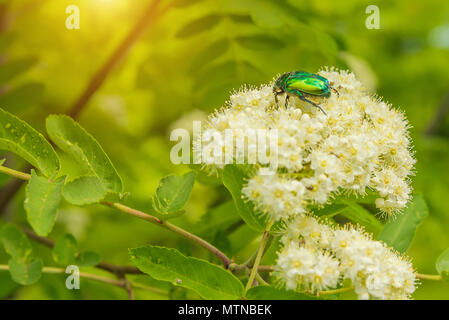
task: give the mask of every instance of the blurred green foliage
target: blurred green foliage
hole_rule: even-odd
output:
[[[440,118],[427,135],[439,110],[449,109],[448,101],[443,99],[449,91],[449,2],[441,0],[416,1],[400,0],[390,3],[377,1],[231,0],[164,0],[161,5],[174,4],[138,41],[110,75],[82,112],[80,122],[100,142],[123,178],[126,191],[130,192],[127,202],[137,208],[151,212],[151,199],[162,176],[187,172],[187,166],[174,166],[169,159],[169,131],[174,121],[193,110],[211,111],[224,104],[230,92],[244,85],[256,85],[268,82],[279,73],[300,69],[313,72],[326,65],[352,69],[367,87],[392,104],[404,110],[409,120],[417,158],[416,175],[413,179],[414,190],[422,195],[429,205],[429,216],[423,220],[407,253],[421,273],[435,273],[435,260],[449,245],[449,213],[446,202],[449,195],[449,117]],[[44,133],[44,119],[49,113],[65,113],[84,89],[91,78],[127,34],[149,1],[103,0],[76,0],[81,16],[81,29],[67,31],[65,8],[73,1],[65,0],[0,0],[0,106],[25,120]],[[130,264],[127,249],[146,244],[174,247],[186,254],[213,260],[210,255],[175,235],[101,206],[74,207],[64,202],[51,238],[56,239],[69,232],[75,236],[81,248],[99,252],[104,260],[120,264]],[[238,261],[244,261],[257,247],[256,234],[238,219],[233,207],[226,201],[232,199],[226,190],[206,181],[195,185],[184,215],[172,221],[201,235]],[[126,291],[86,280],[82,282],[83,291],[67,291],[59,275],[44,275],[41,281],[29,287],[17,287],[6,272],[0,272],[0,297],[26,299],[126,299]],[[26,214],[23,206],[24,192],[22,188],[1,214],[1,220],[26,225]],[[449,299],[449,284],[423,281],[414,298]],[[380,10],[380,30],[370,30],[365,27],[366,5],[377,4]],[[51,250],[32,242],[34,255],[43,258],[45,265],[52,263]],[[63,175],[79,176],[78,168],[71,160],[61,155]],[[140,282],[168,290],[172,285],[136,275]],[[20,168],[23,161],[7,154],[8,167]],[[164,298],[154,293],[136,291],[136,298]],[[273,262],[275,249],[264,258],[266,265]],[[0,263],[7,263],[7,254],[0,248]],[[171,291],[174,297],[184,297],[179,288]],[[1,175],[0,186],[4,186],[10,179]],[[187,292],[188,297],[197,297],[193,292]],[[223,202],[214,212],[210,210]]]

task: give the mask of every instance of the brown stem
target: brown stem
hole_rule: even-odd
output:
[[[125,276],[124,278],[125,284],[125,288],[128,294],[129,301],[130,300],[135,300],[135,298],[132,284]]]
[[[137,217],[162,227],[180,235],[198,244],[216,256],[222,261],[227,269],[232,261],[232,260],[226,256],[223,252],[205,240],[179,227],[174,225],[167,221],[163,221],[158,218],[143,212],[118,203],[113,203],[105,202],[104,204],[108,206],[112,207],[120,211]]]
[[[97,265],[95,267],[109,272],[115,275],[120,278],[123,278],[125,274],[143,274],[139,269],[133,266],[123,266],[117,265],[102,261]],[[48,238],[40,236],[28,229],[22,228],[23,232],[25,232],[29,238],[46,246],[50,248],[53,248],[55,244],[54,241]]]
[[[272,266],[259,266],[258,269],[258,271],[265,272],[269,272],[274,271],[274,267]]]

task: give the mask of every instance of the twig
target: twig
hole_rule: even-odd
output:
[[[223,252],[205,240],[179,227],[174,225],[167,221],[163,221],[153,216],[143,212],[126,206],[119,203],[113,203],[105,202],[104,204],[127,214],[135,216],[141,219],[145,220],[169,230],[182,236],[198,244],[216,256],[222,261],[227,269],[232,261],[232,260],[226,256]]]
[[[259,266],[258,269],[258,271],[263,272],[269,272],[274,271],[274,266]]]
[[[135,298],[132,284],[125,276],[124,278],[125,284],[125,288],[127,291],[129,300],[135,300]]]
[[[149,287],[140,284],[134,283],[127,279],[119,279],[119,280],[93,274],[83,272],[79,272],[79,276],[83,278],[101,282],[123,288],[127,290],[130,296],[129,290],[132,292],[132,288],[136,288],[153,292],[158,294],[165,295],[168,293],[161,289]],[[42,273],[51,274],[66,274],[66,269],[62,268],[52,267],[42,267]],[[10,267],[7,265],[0,265],[0,271],[9,271]],[[134,299],[134,296],[133,292],[130,298]]]
[[[80,271],[79,276],[84,278],[93,280],[110,284],[116,286],[124,288],[125,284],[123,280],[118,280],[105,277],[97,275],[81,272]],[[52,274],[65,274],[66,272],[67,271],[63,268],[49,267],[43,267],[42,271],[43,273]],[[0,265],[0,270],[2,270],[9,271],[10,269],[8,265]]]
[[[101,86],[107,77],[114,68],[126,55],[135,42],[136,42],[144,31],[157,20],[157,18],[161,16],[163,12],[157,10],[161,0],[152,0],[149,6],[144,11],[141,17],[134,26],[129,33],[120,44],[101,68],[94,74],[84,91],[77,100],[71,107],[67,113],[70,116],[74,118],[78,116],[92,96]],[[166,6],[163,11],[167,10]]]
[[[102,261],[94,267],[98,268],[111,273],[115,275],[119,278],[121,278],[126,274],[144,274],[139,269],[133,266],[122,266],[113,264],[103,261]],[[26,228],[22,228],[22,231],[26,233],[28,237],[50,248],[54,248],[54,241],[46,237],[42,237],[38,235],[32,231]]]

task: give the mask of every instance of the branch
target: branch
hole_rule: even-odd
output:
[[[228,268],[232,261],[231,259],[227,257],[224,253],[214,246],[205,240],[179,227],[174,225],[167,221],[163,221],[158,218],[133,208],[124,205],[119,203],[104,202],[103,204],[110,207],[114,208],[122,212],[142,219],[169,230],[182,236],[198,244],[216,256],[222,261],[226,268]],[[13,169],[2,166],[0,166],[0,172],[13,176],[17,177],[23,180],[31,180],[31,175],[24,173],[18,171]],[[33,238],[39,241],[44,242],[49,240],[43,240],[37,235],[32,235]]]
[[[275,270],[274,266],[259,266],[258,269],[258,271],[265,272],[271,272]]]
[[[118,280],[106,277],[88,273],[80,272],[79,276],[83,278],[105,283],[108,284],[120,287],[126,289],[129,293],[130,288],[132,287],[154,292],[158,294],[165,295],[168,293],[163,290],[159,289],[145,286],[139,284],[135,284],[126,279],[122,279]],[[42,273],[51,274],[66,274],[66,269],[62,268],[50,267],[43,267]],[[0,271],[9,271],[11,268],[7,265],[0,265]],[[134,296],[131,297],[134,298]]]
[[[205,240],[179,227],[174,225],[167,221],[163,221],[158,218],[143,212],[126,206],[119,203],[113,203],[105,202],[104,204],[127,214],[132,215],[137,217],[169,230],[182,236],[198,244],[216,256],[222,261],[226,268],[228,268],[232,261],[231,259],[227,257],[224,253],[214,246]]]
[[[117,265],[102,261],[94,267],[111,273],[115,275],[119,278],[123,278],[124,274],[144,274],[139,269],[133,266],[123,266]],[[42,244],[50,248],[54,248],[54,241],[48,238],[40,236],[28,229],[22,228],[23,232],[27,234],[27,236],[33,240]]]
[[[125,276],[123,279],[125,283],[125,288],[128,294],[129,301],[130,300],[135,300],[135,298],[132,284]]]
[[[93,95],[101,86],[107,77],[117,64],[126,56],[130,49],[144,31],[156,21],[168,8],[168,5],[159,13],[157,9],[161,1],[159,0],[152,0],[149,6],[144,11],[141,17],[134,26],[129,33],[116,49],[105,63],[93,76],[84,91],[75,103],[71,107],[67,113],[71,117],[76,118],[80,113]]]

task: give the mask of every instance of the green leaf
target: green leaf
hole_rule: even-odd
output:
[[[228,50],[229,46],[229,41],[226,39],[221,39],[215,42],[214,42],[202,50],[195,58],[192,63],[190,67],[190,71],[195,73],[204,65],[213,61],[224,54]]]
[[[348,208],[348,204],[338,203],[332,203],[332,204],[324,206],[324,207],[319,209],[315,211],[313,211],[313,214],[320,217],[332,217],[339,214]]]
[[[78,253],[78,245],[77,241],[73,235],[69,234],[65,234],[57,240],[53,249],[52,254],[54,260],[58,263],[65,266],[70,265],[75,263]]]
[[[32,169],[31,178],[26,188],[26,192],[25,209],[27,213],[27,218],[34,231],[41,236],[47,236],[53,228],[57,215],[57,210],[62,197],[62,189],[66,179],[66,176],[60,177],[54,181],[38,176]]]
[[[249,201],[245,201],[242,197],[242,188],[246,181],[248,175],[244,168],[240,166],[234,165],[226,165],[223,171],[223,183],[228,190],[231,194],[238,211],[242,219],[253,229],[257,231],[262,232],[266,229],[268,222],[266,216],[256,210],[253,204]]]
[[[86,252],[81,252],[77,258],[76,263],[78,266],[83,267],[92,267],[97,265],[100,263],[101,259],[100,255],[98,253],[91,251],[84,251]]]
[[[421,222],[428,214],[428,209],[425,200],[419,195],[415,194],[412,200],[402,214],[397,217],[392,219],[385,225],[378,238],[378,239],[383,241],[397,250],[402,253],[406,251],[410,245],[414,237],[416,229]]]
[[[8,263],[9,265],[11,277],[14,281],[22,285],[30,285],[36,282],[40,279],[42,272],[43,264],[41,259],[33,259],[29,261],[24,261],[20,259],[15,258],[11,258]]]
[[[295,291],[277,288],[270,286],[258,286],[254,287],[247,291],[246,298],[249,300],[317,300],[317,298],[313,296],[301,293]]]
[[[352,222],[357,223],[365,227],[368,232],[378,233],[382,228],[382,223],[369,211],[360,205],[353,201],[341,200],[343,204],[347,205],[347,208],[343,209],[339,214],[351,220]]]
[[[436,262],[436,268],[437,272],[441,275],[444,280],[449,281],[449,249],[448,249],[442,253],[438,258]]]
[[[71,195],[66,199],[70,202],[75,195],[71,190],[79,191],[82,186],[89,187],[93,190],[92,185],[96,185],[100,190],[95,193],[87,196],[84,202],[80,195],[74,205],[80,202],[91,203],[99,202],[104,198],[105,194],[104,189],[109,193],[120,194],[123,190],[123,186],[122,181],[111,161],[105,153],[98,142],[70,117],[61,115],[52,115],[47,118],[46,123],[48,134],[57,146],[69,154],[89,171],[89,176],[95,177],[97,180],[93,178],[84,178],[67,183],[63,195]],[[75,183],[75,185],[70,184]]]
[[[185,256],[178,251],[174,249],[152,246],[145,246],[130,250],[131,259],[138,268],[152,277],[158,280],[168,281],[176,285],[190,289],[196,292],[204,299],[238,299],[242,297],[243,291],[243,285],[235,276],[220,267],[200,259]]]
[[[64,197],[69,203],[80,206],[96,203],[104,199],[108,191],[104,187],[100,180],[94,176],[82,176],[66,183],[64,187],[62,192]]]
[[[202,234],[209,235],[213,232],[220,230],[224,230],[229,227],[241,220],[233,201],[231,200],[223,203],[218,206],[211,209],[205,214],[204,214],[196,225],[196,229],[195,229],[198,234]]]
[[[11,277],[17,283],[24,285],[28,285],[36,282],[40,278],[43,265],[41,260],[33,258],[33,254],[31,245],[25,234],[16,227],[6,223],[0,230],[0,237],[6,252],[12,257],[9,261],[9,266]]]
[[[26,235],[16,227],[9,224],[5,224],[0,230],[0,238],[2,242],[6,252],[13,258],[22,259],[26,259],[32,256],[32,248],[30,243]]]
[[[167,214],[174,213],[182,209],[190,197],[193,188],[195,177],[195,172],[190,172],[182,176],[171,175],[161,179],[155,195],[153,198],[153,208],[160,213]]]
[[[211,15],[203,16],[190,22],[184,26],[176,33],[176,37],[181,38],[190,37],[201,33],[209,30],[219,23],[222,17],[216,14],[209,14]]]
[[[26,123],[15,116],[1,109],[0,110],[0,150],[6,150],[14,153],[23,158],[37,168],[41,173],[47,177],[52,178],[56,176],[60,167],[59,160],[56,153],[48,141],[38,132]]]
[[[285,47],[285,43],[279,39],[272,36],[267,35],[263,34],[246,36],[237,37],[235,40],[239,45],[245,48],[256,51],[279,50]]]
[[[11,61],[4,64],[0,65],[0,85],[7,83],[15,77],[27,71],[31,68],[37,63],[38,59],[35,57],[28,57],[26,58],[22,58]]]
[[[14,111],[14,113],[18,114],[31,107],[39,104],[42,98],[45,88],[43,84],[34,82],[30,82],[17,87],[0,95],[0,106],[4,107],[7,110]]]

